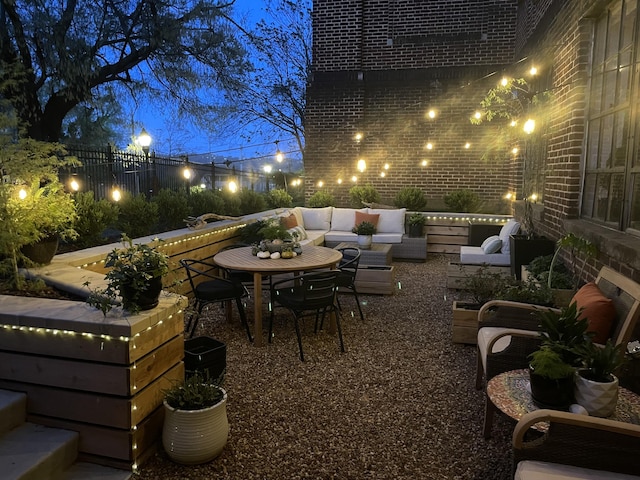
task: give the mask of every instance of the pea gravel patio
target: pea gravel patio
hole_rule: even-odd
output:
[[[227,375],[225,385],[228,392],[229,441],[220,457],[205,465],[183,466],[172,463],[161,451],[143,466],[136,479],[223,479],[246,480],[337,479],[464,479],[503,480],[511,477],[510,440],[513,425],[499,415],[495,422],[493,438],[487,441],[482,436],[483,394],[474,388],[475,348],[451,343],[451,304],[457,293],[446,288],[446,258],[432,255],[426,263],[395,263],[396,279],[402,286],[391,296],[363,295],[365,323],[349,312],[354,306],[352,297],[343,296],[343,325],[346,354],[339,353],[337,336],[323,332],[313,334],[313,318],[305,321],[303,339],[306,362],[299,361],[292,319],[282,310],[276,318],[273,343],[261,349],[250,345],[237,317],[231,325],[225,322],[218,306],[212,306],[204,316],[196,335],[209,335],[227,344]]]

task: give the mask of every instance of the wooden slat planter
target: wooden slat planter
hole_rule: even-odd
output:
[[[395,288],[394,281],[394,266],[372,266],[360,265],[356,274],[355,285],[358,293],[369,294],[393,294]]]
[[[454,343],[477,344],[478,319],[478,309],[470,309],[466,308],[459,302],[454,301],[452,310],[453,314],[452,325],[452,340]]]
[[[447,269],[447,287],[454,289],[463,289],[465,278],[475,273],[484,266],[481,265],[474,265],[462,264],[455,262],[449,262]],[[492,273],[499,273],[507,276],[511,276],[510,266],[487,266],[487,272]]]

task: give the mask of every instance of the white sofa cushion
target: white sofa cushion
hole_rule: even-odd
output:
[[[357,243],[357,235],[350,231],[345,231],[331,230],[325,233],[325,241],[330,242],[335,242],[339,243],[344,242],[348,242]]]
[[[317,230],[313,231],[307,231],[307,239],[301,242],[300,241],[301,245],[309,245],[323,246],[325,242],[325,231],[321,231]]]
[[[356,209],[346,208],[340,208],[334,207],[333,210],[331,220],[331,230],[351,232],[355,225],[355,215]],[[364,209],[359,211],[365,211]]]
[[[331,227],[331,220],[333,207],[314,208],[300,207],[303,219],[303,225],[306,230],[321,230],[328,231]]]
[[[480,265],[484,263],[491,265],[504,266],[508,266],[511,264],[510,259],[510,254],[501,253],[485,254],[481,247],[471,246],[460,246],[460,263],[465,264],[469,264]]]
[[[406,208],[398,209],[373,209],[369,208],[367,212],[374,214],[378,214],[380,215],[377,227],[377,233],[397,233],[402,234],[404,233]]]
[[[502,245],[501,252],[504,254],[510,254],[510,241],[509,239],[510,235],[517,233],[520,227],[520,223],[514,219],[510,219],[506,224],[504,224],[499,233],[499,237],[502,241]]]
[[[519,461],[513,480],[600,480],[604,479],[613,480],[638,480],[640,477],[634,475],[630,475],[597,470],[587,469],[573,466],[536,461]]]
[[[402,233],[377,233],[372,236],[372,243],[382,243],[395,244],[402,243],[402,239],[403,235]]]

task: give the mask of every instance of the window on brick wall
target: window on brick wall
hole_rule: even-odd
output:
[[[610,5],[604,14],[595,21],[594,36],[590,77],[591,85],[589,94],[588,125],[585,164],[585,179],[582,198],[582,216],[621,230],[630,229],[640,231],[640,143],[633,144],[633,136],[640,140],[640,125],[636,120],[640,114],[640,69],[640,42],[637,0],[618,0]]]

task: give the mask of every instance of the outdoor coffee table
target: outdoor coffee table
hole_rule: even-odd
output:
[[[370,249],[361,249],[357,243],[347,242],[343,242],[335,246],[334,249],[349,248],[360,248],[361,253],[360,260],[360,265],[390,265],[392,260],[391,253],[392,244],[378,243],[372,243]]]
[[[241,247],[223,251],[216,254],[213,259],[216,264],[224,268],[251,272],[254,276],[254,346],[264,346],[262,331],[262,275],[275,275],[285,273],[297,273],[324,268],[335,268],[342,257],[341,252],[329,248],[309,245],[302,247],[302,254],[290,259],[262,259],[251,254],[251,247]]]
[[[489,380],[486,388],[488,405],[484,428],[484,437],[489,439],[494,410],[498,410],[504,413],[517,422],[522,416],[539,408],[533,401],[530,391],[529,378],[529,372],[526,368],[502,373]],[[637,423],[640,416],[640,396],[622,387],[619,387],[617,406],[615,412],[607,419],[628,423]],[[548,430],[548,423],[541,422],[533,425],[534,429],[544,433]]]

